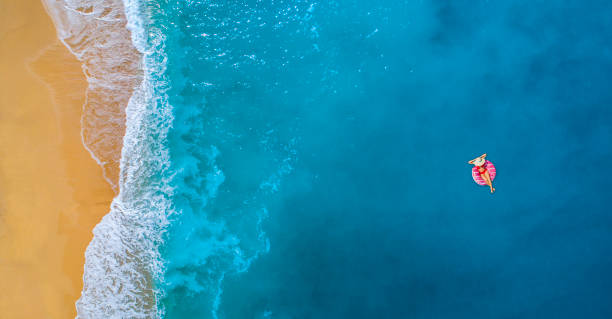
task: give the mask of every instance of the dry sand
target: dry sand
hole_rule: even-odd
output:
[[[73,318],[76,314],[74,303],[80,297],[85,250],[92,237],[92,229],[108,211],[113,194],[109,185],[102,177],[101,169],[82,145],[80,133],[80,117],[85,94],[86,82],[79,63],[57,39],[54,27],[39,0],[0,0],[0,318]]]

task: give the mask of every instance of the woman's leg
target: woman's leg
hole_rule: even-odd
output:
[[[490,180],[489,172],[487,171],[485,171],[485,173],[481,175],[484,179],[486,183],[490,188],[491,193],[493,193],[495,190],[495,188],[493,188],[491,178]]]

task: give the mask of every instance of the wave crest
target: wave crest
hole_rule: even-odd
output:
[[[170,164],[167,144],[167,135],[173,121],[172,109],[167,101],[165,73],[164,36],[156,28],[147,28],[149,38],[147,52],[143,56],[144,79],[129,101],[126,111],[126,129],[121,156],[119,185],[121,190],[113,201],[110,211],[94,229],[94,236],[85,253],[84,284],[82,295],[76,304],[79,318],[158,318],[162,316],[161,309],[157,306],[160,292],[155,289],[154,283],[162,273],[163,266],[158,249],[168,223],[167,216],[173,212],[171,199],[173,190],[169,183],[172,175],[168,174]],[[140,33],[145,31],[133,30]]]

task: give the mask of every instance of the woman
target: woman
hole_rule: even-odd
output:
[[[486,183],[490,188],[491,193],[492,193],[496,190],[495,189],[492,185],[492,183],[490,175],[486,167],[485,166],[486,162],[485,158],[487,155],[486,153],[468,162],[469,164],[473,164],[477,168],[480,175],[485,181]]]

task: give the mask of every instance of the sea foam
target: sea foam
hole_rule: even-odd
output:
[[[94,230],[94,238],[87,249],[82,297],[77,301],[78,317],[89,318],[107,317],[116,318],[150,318],[162,316],[162,308],[157,306],[159,291],[155,290],[154,283],[162,273],[162,263],[158,250],[167,223],[167,216],[172,213],[172,204],[170,200],[173,190],[169,184],[169,157],[166,145],[166,136],[173,120],[172,107],[167,103],[165,72],[164,35],[154,27],[146,27],[146,33],[139,15],[143,9],[139,7],[139,3],[126,1],[126,10],[134,44],[143,55],[144,78],[129,101],[126,111],[126,129],[121,156],[119,185],[121,190],[111,205],[111,210]]]
[[[83,69],[88,81],[87,100],[83,108],[82,123],[83,144],[103,168],[105,176],[118,193],[111,204],[110,211],[93,230],[94,236],[86,251],[82,295],[76,303],[77,318],[154,318],[162,315],[157,305],[157,292],[154,288],[155,278],[163,272],[158,250],[171,208],[169,199],[172,191],[164,174],[169,166],[168,152],[164,144],[166,134],[172,123],[172,110],[165,97],[163,34],[154,28],[147,28],[146,33],[140,15],[143,10],[137,1],[99,1],[95,2],[46,0],[45,5],[55,24],[60,39],[83,64]]]
[[[135,48],[131,40],[130,33],[126,27],[127,22],[123,3],[119,0],[97,0],[93,1],[75,0],[42,0],[55,25],[58,37],[70,51],[81,62],[88,84],[81,120],[81,132],[83,144],[93,157],[102,167],[104,176],[116,192],[118,191],[119,164],[123,137],[125,128],[125,108],[130,97],[142,78],[141,55]]]

